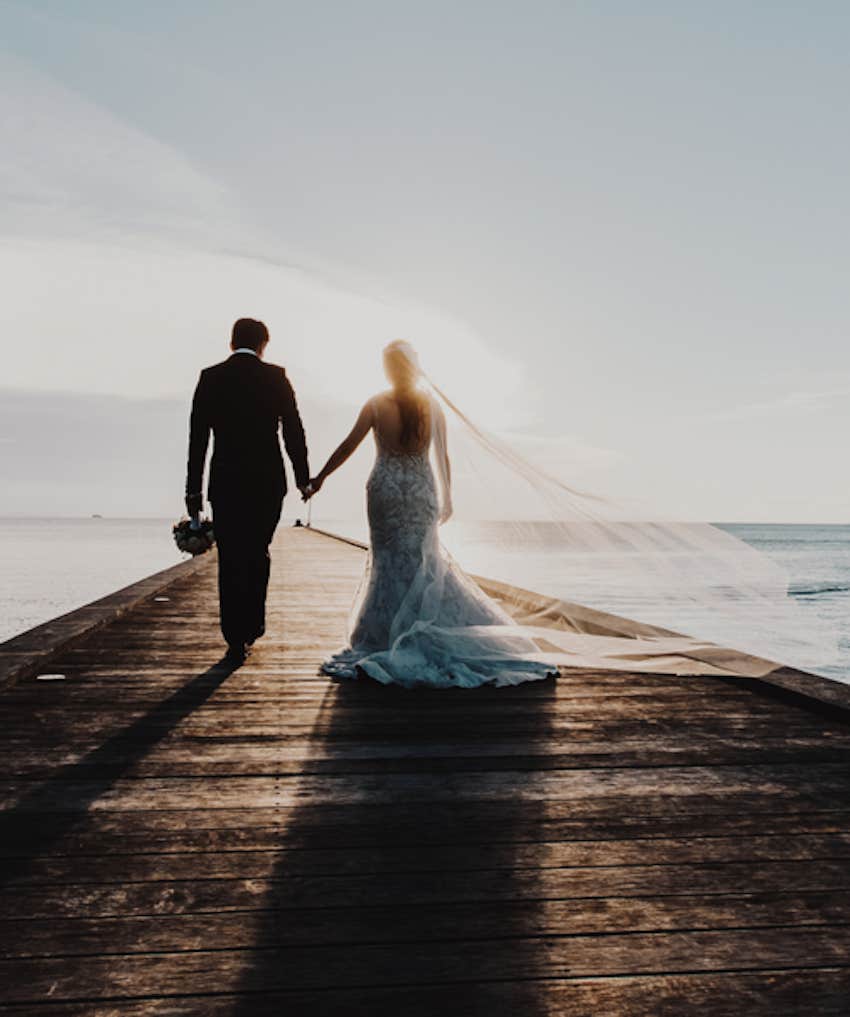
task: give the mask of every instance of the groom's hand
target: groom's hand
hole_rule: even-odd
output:
[[[311,480],[301,489],[302,499],[305,503],[321,489],[323,482],[322,478],[316,477]]]
[[[190,517],[199,516],[202,510],[203,498],[202,494],[198,493],[196,494],[187,494],[185,501],[187,513]]]

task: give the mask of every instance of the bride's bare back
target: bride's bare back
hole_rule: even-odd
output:
[[[391,454],[416,454],[425,451],[430,443],[431,427],[431,402],[424,392],[415,389],[402,392],[388,391],[375,396],[371,401],[373,429],[377,446],[381,451]]]

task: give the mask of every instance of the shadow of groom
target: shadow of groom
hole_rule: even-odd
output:
[[[87,822],[91,805],[100,798],[188,716],[206,702],[239,665],[223,659],[187,682],[130,724],[118,731],[75,762],[62,767],[0,814],[0,841],[4,846],[5,856],[0,877],[0,888],[24,877],[34,861],[47,852],[53,844]]]

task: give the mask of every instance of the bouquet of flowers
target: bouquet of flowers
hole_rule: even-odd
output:
[[[200,519],[191,519],[183,518],[173,525],[172,530],[176,546],[182,552],[196,556],[207,552],[214,546],[215,540],[212,521],[206,518]]]

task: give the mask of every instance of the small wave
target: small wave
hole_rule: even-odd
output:
[[[850,585],[819,584],[815,584],[799,588],[792,587],[789,592],[794,597],[808,597],[836,593],[846,593],[850,592]]]

